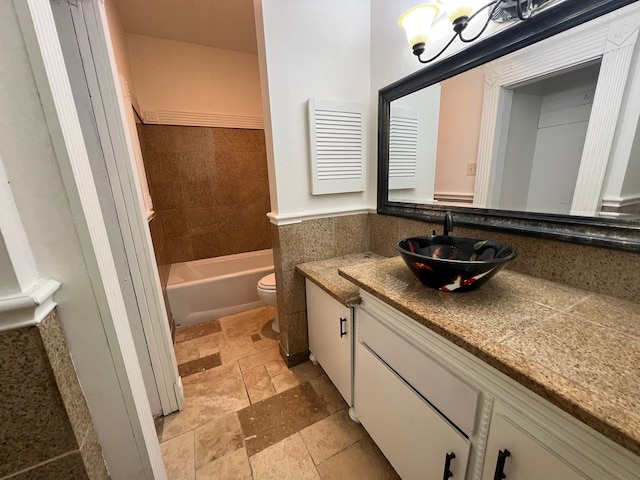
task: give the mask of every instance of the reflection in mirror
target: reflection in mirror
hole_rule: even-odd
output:
[[[462,206],[534,213],[613,218],[635,222],[640,220],[640,139],[637,115],[634,123],[623,103],[623,91],[629,93],[638,79],[628,74],[640,65],[640,59],[629,57],[627,70],[614,70],[613,63],[604,60],[627,45],[633,52],[638,30],[621,45],[606,38],[617,28],[609,19],[598,19],[567,32],[391,101],[389,113],[389,201],[422,205]],[[587,40],[594,44],[589,54],[578,49]],[[604,35],[599,43],[591,39],[598,35]]]

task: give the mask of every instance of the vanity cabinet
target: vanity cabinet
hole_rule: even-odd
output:
[[[495,412],[492,416],[483,472],[482,479],[487,480],[501,479],[518,480],[555,479],[570,480],[583,480],[587,478],[579,473],[569,464],[560,458],[538,439],[520,427],[514,417]]]
[[[311,353],[310,359],[319,363],[348,404],[352,406],[353,327],[353,309],[343,305],[328,294],[309,279],[305,279],[307,308],[307,314],[309,349]]]
[[[368,293],[361,291],[362,303],[356,310],[356,339],[354,365],[354,411],[365,428],[403,479],[529,480],[640,479],[640,458],[610,440],[466,351]]]

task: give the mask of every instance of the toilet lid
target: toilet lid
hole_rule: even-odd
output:
[[[275,290],[276,286],[275,273],[272,273],[262,278],[259,282],[259,287],[266,290]]]

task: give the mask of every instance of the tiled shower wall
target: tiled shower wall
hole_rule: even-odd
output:
[[[75,479],[105,480],[109,478],[86,402],[76,375],[56,312],[54,311],[37,326],[8,331],[0,333],[0,396],[3,405],[0,411],[0,479],[24,480]]]
[[[266,152],[263,130],[236,129],[138,124],[138,129],[143,157],[156,217],[152,222],[151,229],[159,264],[180,262],[271,248],[270,224],[266,215],[270,210]]]
[[[274,255],[278,290],[278,309],[281,321],[281,350],[289,366],[305,361],[308,354],[305,289],[303,276],[295,271],[295,266],[300,263],[325,259],[357,252],[370,251],[388,257],[398,255],[394,245],[400,239],[412,236],[429,235],[433,230],[442,231],[442,224],[434,224],[384,215],[366,214],[309,220],[289,225],[273,226]],[[508,268],[533,276],[636,302],[640,296],[640,284],[637,280],[637,271],[640,258],[638,254],[564,242],[469,228],[455,227],[453,235],[490,238],[511,245],[518,253],[518,257]]]

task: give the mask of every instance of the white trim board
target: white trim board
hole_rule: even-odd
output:
[[[258,129],[264,129],[264,121],[263,117],[255,116],[246,116],[230,114],[164,110],[144,110],[141,116],[144,124],[153,124],[210,127],[227,128]]]
[[[109,243],[106,229],[74,100],[51,7],[47,0],[15,0],[14,3],[30,60],[51,138],[62,176],[84,257],[91,279],[112,359],[136,444],[132,457],[136,458],[148,478],[163,479],[167,478],[137,356],[115,265]]]
[[[278,226],[299,223],[309,220],[324,218],[330,218],[334,217],[356,215],[372,213],[377,213],[376,208],[362,208],[360,209],[352,209],[325,211],[301,212],[286,214],[279,214],[271,212],[267,213],[267,217],[270,219],[271,223]]]

